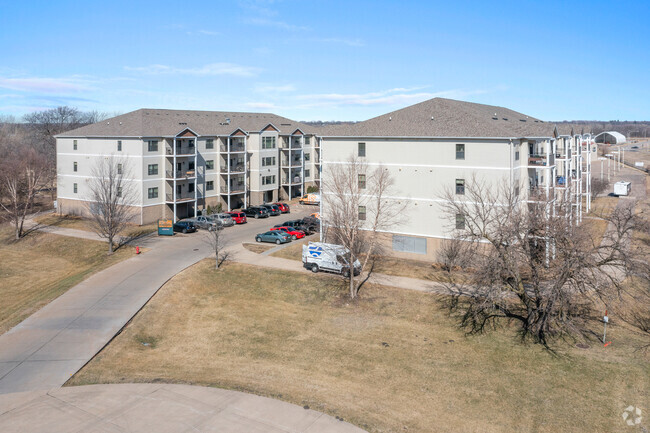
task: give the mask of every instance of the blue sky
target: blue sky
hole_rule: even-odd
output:
[[[362,120],[437,96],[503,106],[548,120],[650,120],[650,2],[646,1],[407,1],[301,1],[297,0],[221,1],[8,1],[0,0],[0,114],[19,116],[32,111],[64,105],[110,113],[125,112],[144,107],[205,110],[268,111],[299,120]]]

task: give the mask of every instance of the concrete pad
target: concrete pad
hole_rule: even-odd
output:
[[[196,430],[208,433],[239,433],[243,432],[252,433],[287,433],[287,431],[261,421],[249,418],[238,412],[227,409],[207,420],[198,426]],[[187,430],[188,433],[193,430]]]
[[[36,398],[30,402],[0,416],[0,430],[4,433],[14,433],[34,432],[43,433],[55,431],[77,431],[97,421],[95,417],[75,407],[60,401],[47,395],[43,395]]]
[[[9,362],[0,362],[0,378],[1,378],[6,375],[17,366],[21,363],[17,361],[11,361]]]
[[[8,362],[15,361],[22,362],[48,342],[52,340],[57,334],[58,330],[48,330],[36,329],[26,330],[13,328],[14,329],[1,336],[2,342],[0,345],[0,362]]]
[[[121,384],[119,385],[92,385],[80,387],[66,387],[49,391],[49,394],[66,403],[72,405],[101,418],[110,420],[110,419],[121,416],[123,412],[133,407],[146,396],[163,387],[163,384]]]
[[[8,394],[0,394],[0,416],[16,408],[24,405],[30,402],[43,395],[47,394],[47,390],[40,390],[38,391],[30,391],[18,393]]]
[[[49,388],[59,387],[63,377],[66,381],[84,365],[88,361],[85,359],[73,360],[24,361],[0,379],[0,394],[24,391],[26,389],[38,389],[39,385]]]
[[[348,433],[365,433],[365,431],[353,425],[329,416],[321,416],[310,426],[303,433],[329,433],[333,432]]]
[[[308,427],[314,423],[321,414],[315,411],[307,410],[299,406],[292,404],[263,397],[251,395],[246,395],[235,404],[229,407],[229,409],[254,420],[263,421],[281,430],[292,431],[303,431]]]

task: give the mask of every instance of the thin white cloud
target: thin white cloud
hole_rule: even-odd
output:
[[[305,102],[302,107],[345,106],[396,105],[409,104],[418,102],[437,97],[455,98],[460,99],[473,95],[487,93],[487,90],[467,90],[457,89],[434,92],[415,92],[430,86],[423,87],[403,88],[397,88],[374,92],[359,94],[343,94],[337,93],[298,95],[297,99]]]
[[[220,32],[209,30],[201,29],[200,30],[190,31],[185,32],[190,36],[194,35],[211,36],[217,36],[221,34]]]
[[[366,45],[364,41],[358,38],[354,39],[344,38],[331,37],[329,38],[317,38],[313,40],[316,42],[329,43],[346,45],[352,47],[362,47]]]
[[[262,93],[280,93],[291,92],[296,90],[295,86],[291,84],[284,85],[259,85],[255,87],[255,91]]]
[[[265,18],[258,18],[249,18],[245,20],[245,24],[246,23],[259,26],[272,27],[277,28],[282,30],[293,31],[305,31],[309,29],[308,27],[304,26],[287,23],[283,21]]]
[[[157,64],[141,67],[135,67],[125,66],[124,69],[128,71],[141,73],[151,75],[181,75],[204,76],[230,75],[234,76],[247,77],[254,76],[258,74],[260,69],[251,67],[229,63],[213,63],[195,68],[179,68],[165,65]]]
[[[74,92],[88,90],[88,83],[83,80],[79,80],[68,78],[41,78],[37,77],[23,78],[6,78],[0,77],[0,88],[3,88],[18,91],[49,93]]]
[[[249,103],[244,103],[243,106],[249,109],[252,109],[266,111],[273,110],[278,108],[278,106],[273,103],[265,102],[247,102]]]

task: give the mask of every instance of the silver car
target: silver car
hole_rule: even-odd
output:
[[[193,222],[195,226],[201,229],[205,229],[210,231],[214,230],[218,228],[218,224],[211,220],[209,217],[205,216],[198,216],[194,218],[189,218],[186,220]]]
[[[232,215],[230,215],[226,213],[218,213],[220,214],[215,214],[210,216],[209,218],[210,218],[217,224],[223,227],[229,227],[234,225],[235,223],[231,216]]]

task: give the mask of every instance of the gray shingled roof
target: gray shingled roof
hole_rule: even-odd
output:
[[[298,128],[306,134],[313,133],[315,128],[271,113],[225,112],[182,110],[150,109],[141,109],[60,134],[57,137],[81,137],[100,136],[123,137],[151,137],[174,136],[188,127],[201,136],[229,135],[238,129],[248,132],[258,132],[271,123],[283,134],[290,134]],[[226,125],[226,119],[230,119],[230,123]]]
[[[326,126],[319,129],[318,136],[396,137],[504,137],[509,138],[532,137],[552,137],[555,124],[546,122],[506,108],[441,98],[435,98],[358,123]],[[569,130],[558,133],[570,134]]]

